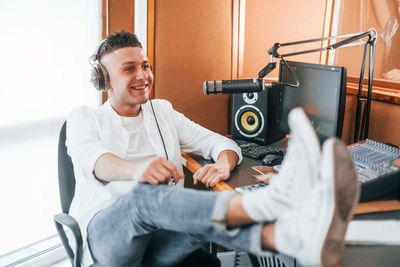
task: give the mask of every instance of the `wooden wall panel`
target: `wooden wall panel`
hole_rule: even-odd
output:
[[[109,33],[111,33],[122,30],[129,31],[133,31],[133,10],[134,0],[109,0]]]
[[[309,1],[303,1],[291,0],[287,1],[273,0],[252,0],[246,2],[246,18],[243,75],[242,77],[249,78],[257,77],[258,72],[271,61],[267,52],[276,42],[283,43],[322,37],[324,28],[324,17],[326,5],[326,1],[315,0]],[[285,58],[288,60],[314,63],[319,63],[320,53],[313,53],[304,55]],[[281,54],[288,53],[313,48],[320,48],[322,44],[317,42],[310,45],[291,46],[286,48],[281,48],[277,51]],[[278,77],[278,67],[274,71],[266,77]]]
[[[229,96],[204,96],[202,86],[204,80],[212,80],[231,79],[232,9],[232,0],[205,0],[169,1],[157,0],[155,4],[155,66],[156,70],[155,89],[155,97],[170,100],[175,108],[194,121],[214,131],[224,134],[230,133],[230,105]]]
[[[384,143],[390,142],[400,147],[400,105],[386,103],[378,101],[372,101],[371,106],[369,129],[369,138]],[[346,100],[345,116],[342,136],[342,140],[347,144],[353,143],[356,106],[356,95],[347,95]]]
[[[392,143],[400,147],[400,105],[386,103],[377,101],[373,101],[371,105],[371,114],[369,128],[369,138],[385,143],[388,142]]]
[[[134,0],[102,0],[102,38],[105,39],[108,34],[122,30],[134,32]],[[108,92],[102,92],[102,103],[106,102],[108,98]]]
[[[349,144],[353,143],[354,135],[355,123],[356,111],[357,99],[355,95],[347,95],[346,97],[345,114],[342,133],[342,137],[341,139],[347,144]]]

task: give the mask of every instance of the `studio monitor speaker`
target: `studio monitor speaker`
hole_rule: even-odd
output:
[[[275,128],[276,110],[277,91],[276,88],[270,88],[258,93],[252,93],[234,94],[233,97],[232,122],[232,137],[238,139],[246,140],[257,143],[267,145],[280,140],[285,137],[285,133]]]

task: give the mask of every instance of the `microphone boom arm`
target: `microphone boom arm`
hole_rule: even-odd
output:
[[[338,48],[357,45],[366,44],[366,43],[375,44],[377,37],[377,31],[372,28],[365,32],[357,33],[342,35],[319,38],[305,40],[293,42],[283,43],[275,43],[267,52],[271,55],[271,59],[275,58],[279,58],[298,55],[329,50],[333,50]],[[334,40],[342,38],[348,38],[338,42],[324,47],[313,49],[295,52],[286,54],[279,54],[277,50],[281,47],[297,45],[307,43],[323,41],[328,40]],[[363,38],[367,36],[369,37],[368,41],[362,42],[357,43],[352,45],[347,45],[357,40],[358,40]]]
[[[297,83],[297,85],[289,85],[293,87],[297,87],[299,83],[292,69],[288,65],[284,59],[286,57],[324,51],[329,51],[340,48],[353,46],[364,45],[363,59],[361,67],[360,77],[357,98],[357,103],[355,123],[354,142],[368,138],[368,134],[370,111],[372,91],[373,75],[375,50],[375,46],[377,39],[377,32],[373,27],[367,31],[363,32],[319,38],[305,40],[285,43],[275,43],[268,51],[269,56],[270,54],[271,59],[270,63],[259,72],[258,79],[262,79],[276,67],[276,65],[273,59],[278,58],[282,60],[292,73],[294,79]],[[300,51],[284,54],[279,54],[278,51],[279,47],[292,46],[307,43],[318,42],[328,40],[336,40],[339,39],[343,39],[343,40],[327,46],[319,48]],[[362,87],[364,74],[367,45],[369,45],[368,83],[368,88],[367,97],[362,97]],[[355,43],[354,42],[368,36],[368,40]]]

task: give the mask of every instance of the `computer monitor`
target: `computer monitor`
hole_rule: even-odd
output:
[[[300,85],[296,88],[286,85],[282,85],[278,86],[277,103],[276,128],[289,134],[289,128],[287,119],[290,110],[296,107],[302,107],[314,126],[316,132],[321,144],[327,139],[335,136],[340,138],[342,133],[346,95],[346,80],[347,76],[345,67],[341,67],[290,61],[286,61],[297,77]],[[280,65],[279,78],[279,82],[291,84],[295,83],[291,72],[281,59]]]

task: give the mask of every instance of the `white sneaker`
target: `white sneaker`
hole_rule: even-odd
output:
[[[242,203],[245,210],[251,219],[257,222],[272,221],[280,217],[296,205],[301,203],[308,195],[318,180],[319,163],[321,155],[319,142],[313,127],[309,119],[301,108],[295,108],[289,114],[288,121],[291,132],[289,140],[287,152],[281,166],[279,173],[271,178],[268,186],[259,190],[244,194]]]
[[[296,257],[302,265],[309,266],[333,266],[339,263],[344,247],[344,237],[348,224],[352,217],[359,198],[360,185],[353,164],[351,157],[345,145],[335,138],[331,138],[324,143],[323,148],[323,155],[321,169],[322,180],[313,190],[310,196],[302,206],[293,210],[275,223],[275,243],[277,251]]]

